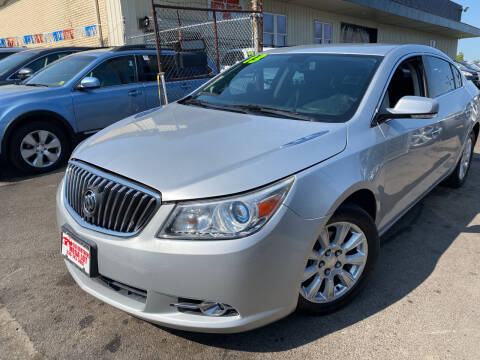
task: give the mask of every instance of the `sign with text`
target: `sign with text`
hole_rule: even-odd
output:
[[[208,7],[212,9],[221,10],[227,10],[227,11],[220,11],[216,13],[216,17],[217,21],[224,20],[230,20],[236,18],[244,17],[246,14],[233,13],[228,11],[229,10],[250,10],[250,8],[245,7],[245,0],[208,0]],[[209,20],[213,20],[213,12],[209,12]]]

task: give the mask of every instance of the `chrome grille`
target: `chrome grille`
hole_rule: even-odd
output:
[[[160,195],[126,180],[112,175],[78,161],[70,161],[66,173],[64,189],[64,196],[70,212],[80,224],[95,230],[122,236],[130,236],[140,231],[146,224],[160,204]]]

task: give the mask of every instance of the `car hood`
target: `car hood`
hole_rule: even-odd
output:
[[[215,110],[173,103],[160,109],[148,111],[121,121],[99,132],[79,145],[71,157],[86,162],[144,184],[161,192],[163,201],[205,198],[234,194],[259,187],[295,173],[335,155],[345,149],[347,134],[346,125],[293,120]]]
[[[35,93],[44,92],[52,89],[45,87],[40,87],[20,85],[4,85],[0,87],[0,105],[7,99],[12,97],[16,97],[28,94],[29,95]]]

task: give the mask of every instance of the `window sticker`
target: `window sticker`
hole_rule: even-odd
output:
[[[251,64],[256,62],[266,57],[268,55],[264,54],[263,55],[259,55],[255,56],[249,58],[242,62],[245,64]]]
[[[148,61],[150,61],[150,56],[148,55],[143,55],[143,60]]]

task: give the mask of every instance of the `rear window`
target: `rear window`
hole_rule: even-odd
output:
[[[173,81],[182,78],[192,78],[211,75],[213,70],[208,66],[207,55],[203,52],[182,52],[177,54],[162,55],[161,58],[162,65],[166,81]],[[158,70],[157,55],[138,55],[137,57],[142,77],[142,81],[156,81]]]
[[[446,61],[432,56],[425,56],[425,64],[430,97],[434,98],[447,93],[455,89],[455,82],[450,64]]]
[[[455,87],[458,88],[462,87],[463,86],[462,79],[460,72],[455,66],[451,65],[451,68],[454,75]]]

